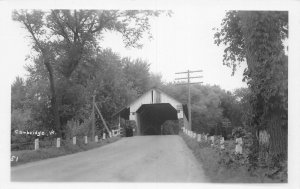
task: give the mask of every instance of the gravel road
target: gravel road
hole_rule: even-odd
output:
[[[201,166],[197,161],[190,150],[179,136],[175,135],[166,135],[164,136],[139,136],[124,138],[118,141],[99,148],[66,156],[49,159],[17,166],[11,169],[11,181],[75,181],[82,182],[87,181],[98,182],[96,181],[105,182],[209,182],[205,176]]]

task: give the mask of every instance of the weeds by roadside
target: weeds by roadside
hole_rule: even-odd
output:
[[[225,150],[221,151],[216,148],[212,148],[210,144],[206,142],[199,143],[194,139],[180,132],[179,136],[180,135],[186,143],[187,145],[193,152],[198,161],[200,161],[206,174],[208,178],[210,178],[211,182],[218,183],[274,183],[287,182],[279,178],[275,178],[273,179],[266,177],[264,173],[269,170],[265,169],[260,169],[253,172],[249,172],[249,169],[246,164],[245,159],[241,154],[234,156],[232,156],[229,150]],[[228,143],[224,145],[232,145]]]

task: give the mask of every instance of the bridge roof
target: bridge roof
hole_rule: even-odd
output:
[[[159,92],[164,94],[165,95],[169,98],[172,99],[177,102],[181,104],[186,106],[187,105],[183,103],[177,99],[166,93],[160,89],[156,87],[154,87],[150,89],[144,93],[136,99],[129,103],[125,106],[119,110],[119,111],[112,115],[112,117],[116,117],[115,116],[126,112],[129,111],[130,106],[133,106],[131,105],[138,101],[150,92],[150,91],[155,90]],[[164,103],[163,101],[162,103]]]

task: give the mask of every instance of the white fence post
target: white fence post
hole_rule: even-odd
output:
[[[211,136],[211,142],[212,142],[211,146],[215,145],[214,144],[214,136]]]
[[[86,145],[88,143],[87,136],[84,136],[85,142]]]
[[[76,136],[74,136],[73,139],[73,145],[76,145]]]
[[[201,134],[198,134],[197,137],[197,142],[201,142]]]
[[[96,134],[95,138],[95,142],[98,142],[98,136]]]
[[[224,142],[224,137],[221,137],[220,142],[220,147],[221,149],[225,149]]]
[[[59,148],[60,146],[60,138],[57,138],[57,142],[56,147]]]
[[[103,140],[107,139],[106,138],[106,133],[103,133]]]
[[[235,152],[238,154],[242,154],[242,145],[243,143],[242,138],[236,138],[236,145]]]
[[[39,139],[37,139],[39,138],[35,139],[35,143],[34,150],[38,150],[39,148]]]

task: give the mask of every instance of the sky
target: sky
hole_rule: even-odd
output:
[[[213,31],[213,27],[220,27],[220,24],[225,14],[225,10],[213,9],[196,9],[191,8],[187,9],[172,9],[173,13],[171,17],[164,15],[151,19],[151,32],[153,36],[153,40],[149,40],[146,36],[142,41],[144,47],[140,49],[133,48],[127,49],[123,44],[121,35],[114,33],[105,33],[103,41],[100,42],[100,46],[104,48],[110,48],[123,57],[140,58],[147,61],[150,65],[150,71],[154,73],[160,73],[164,82],[170,82],[174,81],[175,77],[184,77],[184,75],[175,75],[176,72],[181,72],[189,70],[203,70],[203,73],[193,74],[191,76],[203,76],[203,79],[193,79],[192,82],[203,82],[203,84],[218,85],[224,89],[233,91],[234,89],[248,86],[242,80],[242,74],[245,67],[245,62],[238,70],[234,76],[231,76],[231,69],[222,64],[223,46],[219,47],[215,44],[213,38],[215,31]],[[26,56],[31,53],[30,41],[27,36],[28,35],[19,23],[12,21],[10,16],[6,16],[4,20],[7,29],[4,40],[8,43],[14,44],[10,52],[10,83],[13,82],[16,76],[26,77],[27,73],[24,68],[24,64],[30,64],[30,62],[25,60]],[[9,10],[7,10],[6,15],[9,15]]]
[[[203,70],[202,73],[192,74],[196,76],[202,75],[204,79],[197,79],[191,80],[196,82],[201,81],[205,84],[218,85],[227,90],[234,90],[235,88],[246,87],[246,85],[242,80],[242,74],[245,67],[245,62],[234,76],[231,76],[231,69],[223,65],[222,62],[224,47],[225,46],[219,47],[215,44],[213,38],[215,31],[213,31],[213,27],[220,27],[220,24],[225,14],[225,10],[220,11],[215,9],[208,10],[190,9],[174,9],[171,17],[165,16],[163,15],[152,20],[152,27],[151,29],[154,39],[150,41],[146,39],[143,41],[145,46],[141,49],[126,49],[122,43],[122,38],[113,34],[107,34],[103,43],[103,47],[109,47],[120,54],[122,56],[129,56],[135,58],[141,58],[147,60],[151,65],[150,67],[152,72],[161,74],[164,81],[174,81],[175,77],[184,77],[184,75],[175,75],[176,72],[181,72],[189,70]]]

